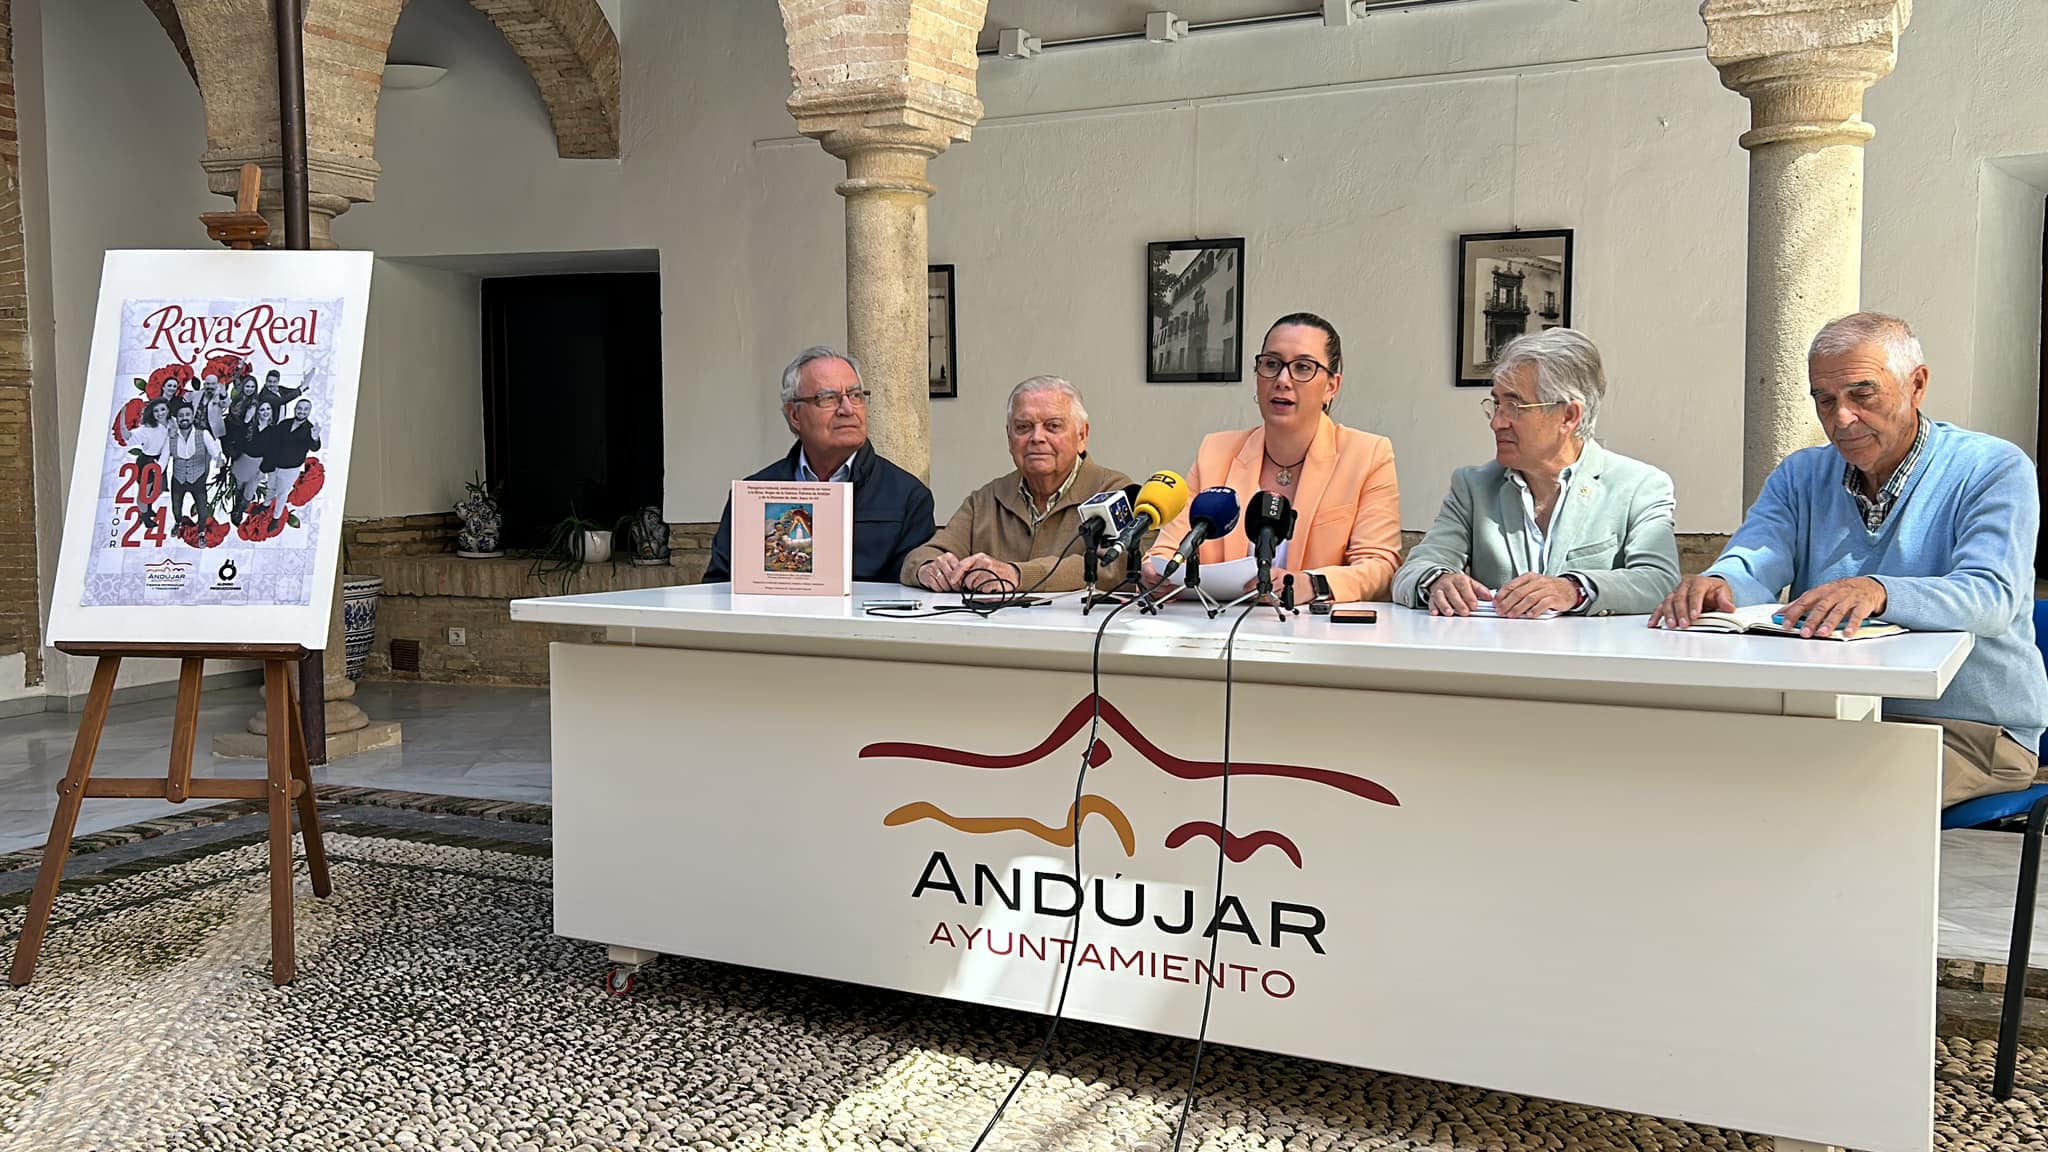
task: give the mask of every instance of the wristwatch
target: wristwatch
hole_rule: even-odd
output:
[[[1313,599],[1327,601],[1334,600],[1333,592],[1325,576],[1318,572],[1311,571],[1307,574],[1312,593]]]
[[[1427,607],[1430,602],[1430,595],[1435,583],[1452,570],[1440,566],[1424,577],[1417,587],[1417,592],[1421,607]]]

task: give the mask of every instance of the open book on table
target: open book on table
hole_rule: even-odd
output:
[[[1799,637],[1798,626],[1785,624],[1776,619],[1784,608],[1784,604],[1766,604],[1739,608],[1733,611],[1703,613],[1688,630],[1727,633],[1750,633]],[[1908,630],[1875,618],[1865,621],[1854,636],[1847,635],[1838,629],[1830,634],[1818,634],[1807,638],[1826,640],[1857,640],[1901,634]]]

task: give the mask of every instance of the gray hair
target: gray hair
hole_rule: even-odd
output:
[[[1006,404],[1005,423],[1013,416],[1017,401],[1025,395],[1042,391],[1052,391],[1060,393],[1069,399],[1074,417],[1085,424],[1089,420],[1082,397],[1077,388],[1064,378],[1053,375],[1037,375],[1021,381],[1012,389]]]
[[[852,355],[839,352],[827,346],[812,346],[802,351],[787,366],[782,373],[780,388],[780,404],[785,407],[796,402],[802,367],[814,361],[832,359],[840,360],[848,364],[855,374],[857,383],[865,387],[859,363]]]
[[[1888,372],[1902,386],[1914,372],[1925,365],[1923,348],[1906,321],[1898,317],[1876,312],[1859,312],[1835,320],[1825,325],[1814,338],[1809,349],[1809,359],[1841,356],[1873,343],[1880,344],[1885,352]]]
[[[1506,345],[1494,369],[1492,378],[1497,384],[1525,365],[1535,366],[1536,401],[1544,403],[1578,402],[1583,414],[1574,436],[1581,442],[1591,440],[1607,384],[1601,357],[1593,341],[1577,330],[1560,327],[1518,337]]]

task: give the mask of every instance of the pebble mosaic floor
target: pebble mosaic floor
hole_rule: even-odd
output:
[[[119,859],[133,844],[80,859],[77,880],[68,881],[34,985],[0,991],[0,1150],[397,1149],[873,1149],[966,1151],[1039,1038],[1043,1022],[1033,1017],[825,982],[666,958],[642,972],[633,995],[614,998],[599,986],[606,965],[594,947],[552,937],[546,829],[451,817],[383,816],[348,807],[331,818],[335,898],[312,901],[301,880],[298,982],[272,988],[259,816],[182,834],[208,840],[184,849],[169,835],[147,856]],[[1186,1149],[1221,1150],[1653,1150],[1770,1148],[1764,1138],[1240,1050],[1211,1049]],[[1049,1071],[1033,1074],[988,1149],[1167,1149],[1192,1045],[1119,1030],[1066,1024]],[[2005,1105],[1989,1099],[1990,1044],[1946,1041],[1936,1050],[1938,1148],[1951,1152],[2048,1147],[2048,1049],[2022,1049],[2019,1096]],[[10,955],[27,897],[0,884],[0,956]]]

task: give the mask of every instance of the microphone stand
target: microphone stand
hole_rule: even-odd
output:
[[[1099,573],[1099,554],[1103,529],[1102,522],[1095,520],[1084,521],[1082,529],[1083,539],[1084,588],[1083,603],[1085,617],[1092,609]]]
[[[1224,611],[1225,607],[1217,601],[1201,586],[1200,575],[1200,562],[1198,552],[1191,555],[1185,565],[1185,586],[1195,594],[1198,602],[1210,618],[1214,619]]]
[[[1257,565],[1257,581],[1255,590],[1244,594],[1218,609],[1218,613],[1250,602],[1271,600],[1278,618],[1284,622],[1290,614],[1299,614],[1293,599],[1293,577],[1291,573],[1284,579],[1281,595],[1274,599],[1272,576],[1273,549],[1255,545],[1254,554]]]

